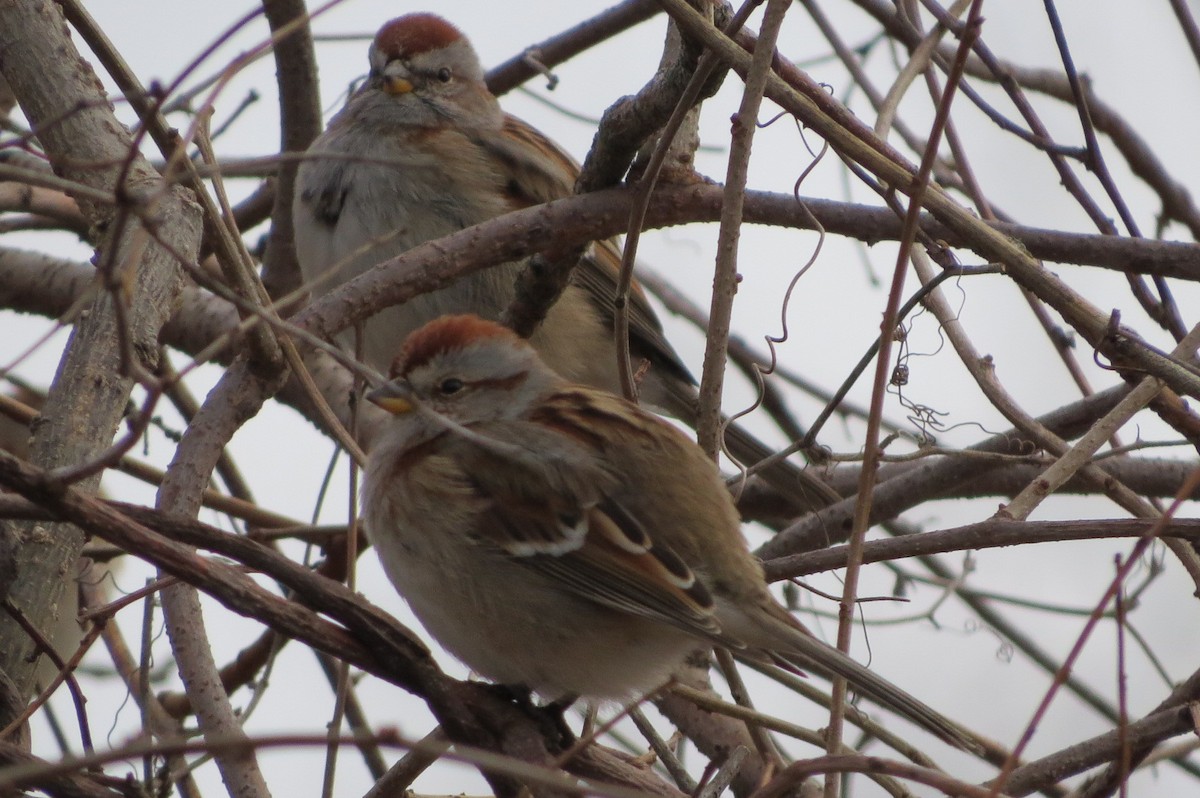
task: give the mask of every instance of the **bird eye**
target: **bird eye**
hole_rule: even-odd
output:
[[[464,383],[459,378],[447,378],[440,383],[438,387],[439,392],[445,395],[451,395],[458,392],[464,387]]]
[[[440,68],[437,73],[437,77],[441,82],[446,83],[450,81],[452,77],[452,73],[450,69],[446,67]]]

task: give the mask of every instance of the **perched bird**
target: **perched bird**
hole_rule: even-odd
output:
[[[471,43],[446,20],[428,13],[414,13],[389,21],[379,30],[369,50],[370,75],[308,151],[298,173],[294,207],[297,253],[304,278],[319,296],[378,263],[421,244],[515,210],[572,195],[578,167],[574,160],[538,131],[502,111],[485,84],[483,70]],[[611,388],[619,386],[612,329],[619,252],[612,242],[599,242],[580,265],[574,279],[531,340],[551,367],[573,380]],[[364,326],[365,362],[385,374],[399,340],[426,322],[446,313],[471,312],[495,320],[515,298],[514,282],[524,263],[503,263],[381,312]],[[635,357],[653,364],[642,386],[648,402],[672,409],[671,392],[690,389],[691,377],[665,339],[652,309],[639,289],[632,298],[631,331]]]
[[[414,13],[388,21],[378,32],[369,50],[370,74],[308,151],[299,169],[294,206],[297,254],[304,278],[318,297],[382,261],[424,243],[517,209],[572,195],[578,164],[541,133],[503,111],[485,85],[483,69],[469,41],[452,24],[430,13]],[[573,280],[530,341],[547,364],[567,379],[620,393],[613,325],[620,251],[612,240],[595,242],[574,273]],[[386,372],[398,341],[421,325],[443,314],[468,312],[496,320],[511,303],[522,262],[509,262],[475,273],[447,287],[385,310],[364,324],[363,359],[380,373]],[[630,301],[630,340],[634,365],[649,364],[640,383],[640,400],[693,425],[699,404],[693,379],[667,340],[650,304],[636,283]],[[801,487],[809,495],[830,493],[812,478],[784,461],[762,475],[791,496]],[[769,456],[771,450],[737,425],[727,430],[727,442],[734,456],[749,466]]]
[[[662,685],[698,641],[720,645],[761,662],[775,657],[801,669],[844,676],[856,691],[949,741],[970,748],[969,739],[953,722],[843,654],[813,638],[770,594],[760,566],[741,537],[739,516],[714,463],[676,427],[611,393],[568,382],[547,366],[535,350],[508,329],[472,315],[440,317],[407,337],[389,381],[366,397],[391,414],[371,452],[363,486],[364,523],[390,579],[431,634],[472,669],[498,682],[530,688],[545,696],[626,697]]]

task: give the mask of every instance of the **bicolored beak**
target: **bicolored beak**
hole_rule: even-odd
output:
[[[388,94],[394,96],[406,94],[412,92],[414,87],[412,82],[402,77],[397,76],[383,75],[381,79],[381,86],[383,91]]]
[[[394,415],[403,415],[411,412],[416,409],[411,388],[405,380],[395,380],[384,385],[367,392],[365,398],[386,411]]]

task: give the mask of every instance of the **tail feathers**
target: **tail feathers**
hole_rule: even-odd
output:
[[[838,676],[846,679],[851,689],[884,708],[904,717],[948,743],[966,751],[982,754],[982,747],[969,732],[923,702],[839,651],[821,642],[801,629],[769,616],[765,619],[769,627],[770,640],[755,639],[758,635],[751,636],[752,644],[768,650],[773,656],[802,671],[812,672],[827,678]]]

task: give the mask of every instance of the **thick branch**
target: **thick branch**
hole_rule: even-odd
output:
[[[322,121],[317,82],[317,69],[311,29],[307,20],[308,11],[303,0],[263,0],[263,8],[272,32],[276,34],[286,26],[287,34],[275,43],[274,50],[280,107],[282,153],[303,153],[321,131]],[[291,214],[294,182],[299,162],[286,157],[281,160],[274,185],[274,202],[271,215],[272,221],[263,267],[263,283],[271,297],[278,297],[297,289],[302,281],[295,252],[294,233]]]
[[[180,267],[159,239],[184,257],[195,258],[199,236],[199,211],[181,189],[167,189],[152,168],[139,155],[126,130],[115,119],[92,70],[73,48],[59,6],[48,0],[0,5],[0,30],[22,32],[0,40],[0,68],[13,89],[59,176],[117,194],[125,203],[116,208],[77,198],[92,225],[107,232],[99,260],[115,293],[101,292],[74,330],[33,440],[32,459],[46,468],[82,463],[109,445],[133,386],[132,370],[153,371],[158,357],[158,335],[182,286]],[[21,540],[17,565],[20,576],[10,596],[35,625],[44,627],[56,614],[65,574],[82,549],[83,535],[68,525],[26,525],[5,531]],[[33,644],[8,618],[0,618],[0,666],[21,688],[28,689],[35,662],[28,660]],[[143,224],[153,214],[153,236]],[[115,299],[126,305],[120,315]],[[85,483],[93,490],[99,477]]]
[[[1018,521],[990,519],[976,524],[868,542],[864,547],[862,563],[866,564],[957,551],[964,551],[1038,543],[1140,537],[1153,525],[1151,521],[1132,519],[1085,521]],[[773,581],[804,576],[844,567],[848,557],[848,546],[836,546],[817,551],[781,557],[767,561],[763,566],[768,578]],[[1160,537],[1176,537],[1200,543],[1200,519],[1173,519],[1160,533]]]

